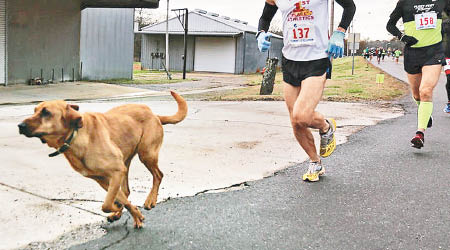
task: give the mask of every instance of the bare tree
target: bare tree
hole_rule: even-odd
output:
[[[165,15],[157,11],[151,9],[137,8],[139,9],[135,9],[135,19],[134,21],[137,25],[139,32],[143,28],[150,25],[158,23],[162,21],[165,21]],[[135,34],[134,39],[134,60],[137,61],[141,61],[142,34]]]
[[[135,23],[139,24],[138,25],[138,28],[141,29],[146,26],[154,24],[163,21],[165,21],[165,15],[159,11],[157,11],[150,9],[138,8],[140,9],[135,9]]]

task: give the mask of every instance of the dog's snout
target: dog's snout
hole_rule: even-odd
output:
[[[23,122],[18,125],[19,129],[19,133],[21,134],[25,134],[27,131],[27,124]]]

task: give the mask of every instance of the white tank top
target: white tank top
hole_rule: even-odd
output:
[[[329,57],[326,52],[329,38],[328,35],[329,15],[328,6],[328,0],[276,0],[276,4],[279,10],[281,11],[283,19],[283,28],[284,46],[282,51],[285,58],[295,61],[308,61],[321,59]]]

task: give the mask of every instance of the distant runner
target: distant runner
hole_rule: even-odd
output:
[[[438,82],[441,72],[443,62],[445,58],[442,42],[442,14],[444,10],[448,15],[450,11],[449,0],[399,0],[396,7],[390,16],[387,26],[387,30],[406,44],[404,51],[404,68],[407,73],[409,82],[412,90],[413,97],[418,106],[418,128],[416,134],[411,140],[412,146],[419,149],[424,146],[424,133],[427,128],[431,127],[432,121],[431,115],[433,110],[432,96],[433,90]],[[396,27],[397,21],[401,18],[404,20],[405,35]]]
[[[308,171],[303,176],[303,181],[319,181],[319,176],[325,173],[320,157],[326,157],[332,154],[336,146],[335,134],[336,124],[334,119],[325,119],[323,115],[315,111],[318,104],[321,99],[327,77],[331,77],[331,64],[329,56],[336,58],[343,55],[345,32],[352,20],[356,9],[353,0],[336,0],[344,9],[343,16],[338,28],[329,39],[328,33],[329,19],[328,0],[319,1],[303,0],[267,0],[259,24],[257,37],[259,50],[264,53],[269,49],[271,44],[269,40],[272,34],[268,33],[270,23],[279,8],[283,19],[283,34],[284,42],[282,63],[284,86],[284,97],[290,114],[290,118],[296,139],[308,155],[310,159]],[[309,128],[318,129],[320,134],[320,156],[317,153],[313,136]]]
[[[394,52],[394,56],[393,59],[394,57],[397,64],[399,63],[399,58],[402,53],[399,49],[396,49]]]
[[[366,60],[369,60],[369,55],[370,57],[369,52],[369,48],[366,48],[365,50],[364,48],[363,55]]]
[[[382,55],[382,49],[381,48],[377,48],[376,52],[377,60],[378,64],[380,64]]]

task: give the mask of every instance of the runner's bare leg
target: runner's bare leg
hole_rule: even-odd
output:
[[[408,78],[410,84],[414,99],[417,101],[426,102],[432,102],[433,91],[437,84],[438,83],[442,67],[441,65],[430,65],[422,67],[422,73],[416,74],[407,74]],[[426,128],[419,128],[418,131],[424,132]]]
[[[439,80],[440,74],[442,67],[441,65],[431,65],[429,66],[425,66],[421,69],[423,73],[415,74],[407,74],[413,96],[417,101],[431,102],[432,100],[433,91]]]
[[[321,99],[326,80],[325,75],[318,77],[312,77],[308,78],[301,83],[301,87],[296,87],[286,83],[284,83],[284,96],[290,115],[291,122],[293,127],[295,137],[301,146],[305,151],[313,162],[317,162],[320,161],[314,141],[314,138],[309,128],[319,129],[321,132],[325,132],[329,129],[329,125],[325,120],[323,115],[315,111],[316,108]]]
[[[433,91],[437,84],[439,80],[442,69],[442,65],[431,65],[427,66],[422,67],[422,77],[419,89],[420,97],[421,101],[428,102],[432,102]]]
[[[408,79],[411,89],[413,98],[417,101],[421,101],[419,89],[422,78],[422,73],[418,73],[420,74],[407,74]]]

